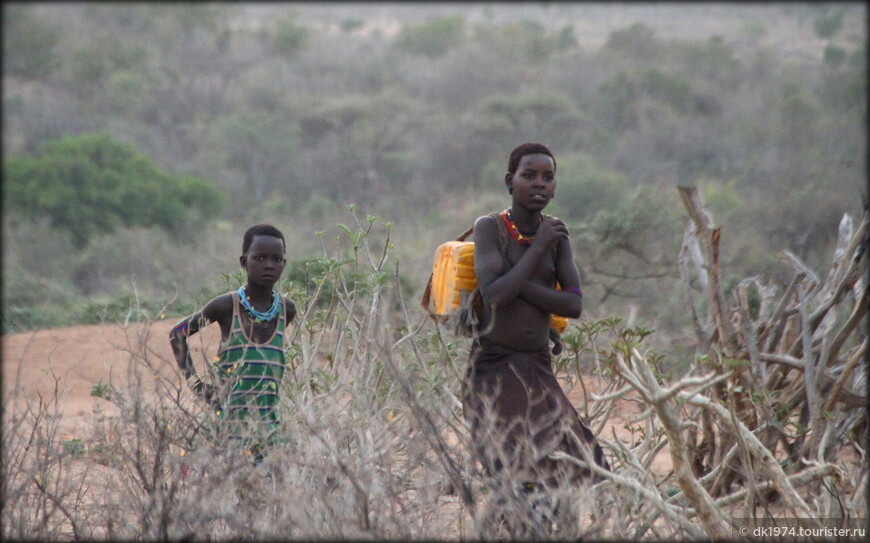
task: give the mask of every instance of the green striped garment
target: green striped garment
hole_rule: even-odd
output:
[[[277,409],[279,401],[279,392],[285,368],[284,336],[286,324],[285,305],[281,303],[276,329],[271,339],[259,345],[250,339],[241,325],[239,300],[237,292],[232,292],[233,302],[233,320],[228,339],[221,343],[215,366],[228,393],[222,403],[220,415],[227,438],[241,440],[246,444],[266,438],[271,443],[276,441],[279,424]]]

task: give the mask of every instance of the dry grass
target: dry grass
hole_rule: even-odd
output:
[[[555,362],[578,409],[598,437],[613,468],[598,485],[561,491],[555,529],[534,523],[522,498],[495,489],[512,487],[512,482],[486,480],[472,456],[458,398],[459,383],[467,358],[468,341],[444,334],[401,296],[397,270],[389,270],[389,228],[375,253],[369,244],[375,219],[343,230],[336,250],[323,252],[324,276],[309,297],[296,297],[301,309],[288,348],[292,359],[281,406],[284,442],[269,449],[264,462],[255,466],[247,452],[230,448],[215,435],[216,422],[184,386],[169,355],[148,345],[160,327],[146,319],[127,322],[125,340],[114,345],[128,360],[125,378],[95,386],[93,393],[109,401],[112,409],[96,409],[89,417],[88,437],[69,439],[61,424],[62,379],[52,393],[36,397],[12,388],[3,401],[3,539],[447,539],[683,539],[730,538],[733,516],[864,516],[867,504],[866,415],[852,404],[866,401],[863,390],[866,366],[854,362],[866,352],[867,338],[849,315],[868,305],[865,279],[855,271],[853,238],[866,232],[866,219],[848,237],[832,289],[792,289],[781,297],[782,310],[746,312],[738,301],[697,318],[703,338],[697,359],[686,376],[666,376],[655,353],[642,351],[647,329],[624,327],[619,319],[580,322],[565,337],[565,352]],[[804,350],[790,356],[816,367],[816,380],[789,364],[779,380],[762,390],[756,389],[755,364],[775,365],[783,360],[749,348],[762,333],[724,335],[734,315],[745,315],[753,324],[805,331]],[[821,421],[799,401],[789,404],[788,395],[808,392],[825,412]],[[197,364],[203,368],[216,347],[214,336],[202,335]],[[812,315],[827,303],[833,318],[812,320]],[[617,431],[612,422],[617,414],[627,419]],[[499,525],[499,512],[511,521]],[[698,269],[714,269],[700,260]]]

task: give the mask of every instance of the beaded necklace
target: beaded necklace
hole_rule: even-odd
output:
[[[279,313],[281,297],[278,295],[277,291],[273,290],[273,303],[269,310],[266,313],[258,311],[251,305],[250,300],[246,293],[245,287],[243,284],[238,291],[238,296],[242,306],[256,322],[267,322],[276,318]]]
[[[533,235],[532,236],[523,234],[518,228],[513,218],[511,209],[506,209],[501,214],[501,216],[507,226],[508,230],[515,241],[523,245],[530,245],[535,239]],[[543,222],[543,216],[541,216],[539,222]]]

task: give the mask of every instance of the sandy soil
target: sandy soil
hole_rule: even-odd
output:
[[[4,402],[15,394],[23,398],[41,397],[47,400],[52,397],[55,387],[59,390],[58,412],[62,415],[61,426],[66,432],[75,436],[85,434],[87,417],[98,407],[106,411],[112,410],[112,403],[91,395],[92,389],[100,383],[123,390],[130,385],[137,367],[132,352],[142,352],[137,346],[141,340],[153,354],[158,366],[155,370],[180,380],[168,341],[168,333],[175,321],[165,319],[146,324],[82,326],[34,331],[2,336],[2,376]],[[201,333],[201,341],[214,353],[219,339],[217,329]],[[195,359],[203,346],[197,343],[193,345]]]

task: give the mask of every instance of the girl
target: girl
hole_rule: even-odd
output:
[[[554,196],[556,185],[556,161],[549,149],[540,143],[524,143],[512,151],[504,181],[512,198],[511,206],[499,215],[493,214],[479,217],[474,224],[474,253],[475,273],[483,300],[480,327],[491,331],[474,340],[462,389],[463,408],[477,455],[487,472],[502,482],[509,481],[526,490],[550,489],[587,479],[590,471],[569,461],[547,458],[552,451],[561,450],[578,459],[584,458],[578,447],[585,446],[598,465],[609,469],[602,450],[565,395],[553,373],[549,348],[550,319],[552,313],[578,319],[582,310],[582,292],[566,225],[559,219],[541,214]],[[500,243],[507,243],[506,251],[500,251]]]

